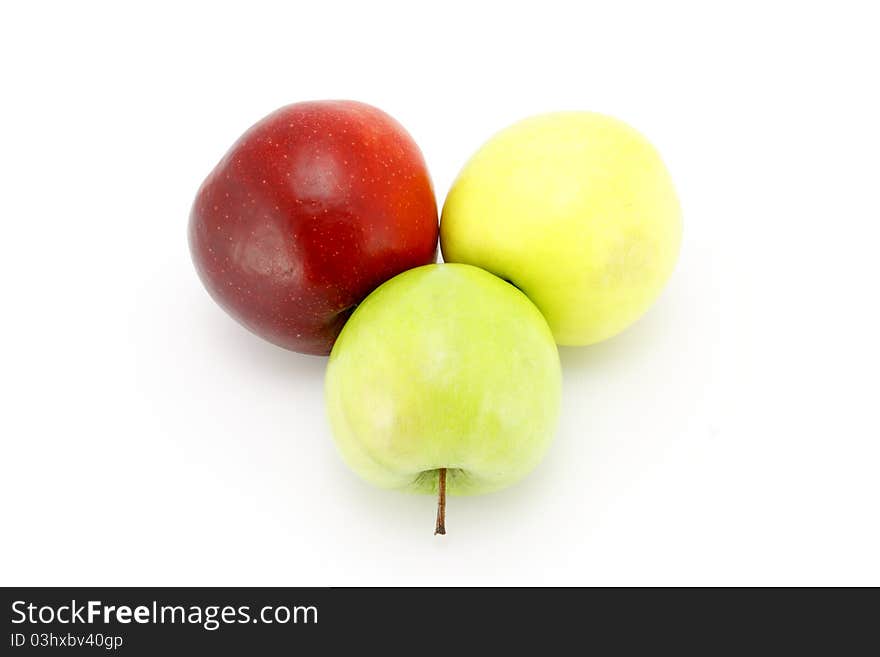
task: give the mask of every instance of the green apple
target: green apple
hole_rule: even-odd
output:
[[[327,366],[325,388],[329,418],[339,452],[353,470],[375,486],[419,493],[440,493],[441,514],[446,495],[484,494],[511,485],[534,469],[549,446],[554,433],[560,401],[561,373],[557,348],[545,319],[531,301],[514,286],[479,268],[461,264],[433,264],[406,271],[377,288],[352,314],[334,345]]]
[[[562,112],[528,118],[498,133],[467,162],[450,190],[443,209],[441,223],[441,245],[444,261],[474,264],[512,282],[536,304],[546,318],[558,343],[564,345],[589,345],[618,334],[643,315],[661,291],[672,272],[679,251],[682,229],[680,206],[670,176],[655,148],[641,135],[620,120],[592,112]]]

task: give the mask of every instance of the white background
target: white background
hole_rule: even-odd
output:
[[[880,427],[878,421],[878,250],[880,246],[880,104],[877,97],[880,50],[871,3],[543,2],[529,3],[238,3],[143,3],[6,3],[0,11],[0,220],[2,224],[2,415],[0,419],[0,583],[109,585],[880,584]],[[650,137],[666,159],[684,204],[686,232],[680,263],[664,295],[644,319],[620,337],[591,348],[563,350],[564,400],[558,437],[543,465],[521,485],[487,497],[450,500],[447,537],[432,536],[435,500],[369,488],[347,470],[334,451],[322,405],[323,359],[284,352],[245,332],[210,301],[191,267],[184,228],[198,184],[242,130],[281,104],[314,98],[352,98],[376,104],[403,122],[424,150],[440,203],[464,160],[493,132],[528,114],[561,109],[592,109],[620,116]]]

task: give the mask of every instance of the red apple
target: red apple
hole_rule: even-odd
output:
[[[233,318],[258,335],[282,347],[309,354],[327,355],[352,309],[382,282],[405,270],[435,261],[438,232],[437,206],[422,153],[405,129],[387,114],[369,105],[351,101],[315,101],[289,105],[267,116],[243,134],[204,181],[196,196],[189,222],[189,244],[197,271],[208,292]]]

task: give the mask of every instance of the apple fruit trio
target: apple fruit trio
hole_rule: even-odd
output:
[[[212,298],[247,329],[280,346],[308,354],[329,355],[325,385],[328,413],[339,452],[354,472],[377,486],[439,495],[436,533],[445,533],[445,495],[480,494],[512,485],[537,466],[553,438],[560,403],[561,375],[557,345],[589,345],[616,335],[638,319],[658,296],[677,260],[682,230],[680,207],[671,179],[658,153],[641,134],[616,119],[590,112],[559,112],[526,119],[493,136],[464,166],[447,196],[439,224],[431,181],[419,147],[399,123],[377,108],[353,101],[317,101],[288,105],[261,120],[241,136],[200,186],[189,220],[189,244],[197,272]],[[436,264],[438,233],[444,264]]]

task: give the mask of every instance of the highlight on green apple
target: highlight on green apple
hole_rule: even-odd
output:
[[[432,264],[401,273],[373,291],[349,318],[335,343],[328,362],[325,383],[327,410],[338,450],[349,466],[365,480],[380,487],[439,495],[435,533],[444,534],[446,495],[470,495],[495,491],[517,482],[536,467],[553,439],[560,402],[561,374],[558,352],[549,325],[534,304],[516,287],[481,269],[463,264]]]
[[[657,151],[640,133],[617,119],[593,112],[560,112],[531,117],[500,132],[479,149],[465,165],[450,189],[441,215],[440,238],[444,261],[476,265],[512,282],[528,296],[544,314],[559,345],[590,345],[618,334],[644,314],[658,296],[672,273],[678,255],[682,232],[681,208],[669,174]]]

